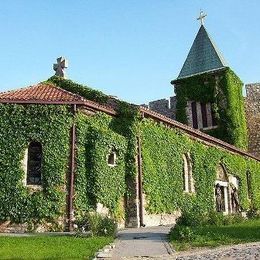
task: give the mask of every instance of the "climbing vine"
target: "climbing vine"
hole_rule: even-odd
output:
[[[214,114],[217,120],[218,125],[218,129],[208,130],[207,133],[234,145],[240,148],[246,149],[248,144],[245,114],[244,102],[242,94],[242,88],[243,84],[231,69],[227,68],[217,74],[217,81],[215,74],[210,74],[206,73],[183,79],[178,80],[176,83],[177,87],[175,89],[177,99],[176,110],[176,119],[181,122],[187,124],[187,118],[186,111],[187,101],[193,101],[205,103],[211,103]]]
[[[126,190],[125,183],[125,179],[126,167],[125,158],[127,151],[127,141],[125,137],[113,131],[113,130],[110,126],[113,119],[105,114],[99,113],[91,117],[87,117],[80,113],[77,115],[77,164],[75,190],[76,188],[75,202],[76,212],[79,217],[83,216],[90,209],[95,210],[98,202],[109,209],[111,214],[115,217],[122,217],[120,205]],[[116,161],[115,166],[108,165],[108,156],[112,149],[116,152]]]
[[[10,220],[17,223],[32,222],[54,222],[66,215],[66,179],[68,172],[70,148],[70,131],[73,121],[76,126],[76,159],[74,209],[76,218],[80,219],[88,211],[95,210],[98,202],[107,208],[112,216],[119,220],[132,213],[125,211],[125,200],[136,198],[135,182],[137,171],[136,159],[137,151],[137,135],[141,139],[142,151],[144,191],[146,195],[148,212],[153,213],[171,212],[189,207],[199,210],[211,210],[214,204],[213,188],[216,175],[216,167],[220,162],[225,165],[229,173],[239,178],[241,203],[244,209],[255,208],[260,208],[259,177],[260,168],[258,162],[228,152],[224,150],[206,146],[199,142],[193,140],[187,135],[176,129],[170,129],[149,119],[141,119],[138,107],[118,100],[114,100],[117,115],[113,117],[100,113],[87,114],[79,107],[77,113],[73,115],[69,106],[53,105],[22,105],[0,104],[0,186],[0,221]],[[219,93],[213,86],[213,80],[210,76],[206,79],[200,77],[194,78],[194,86],[207,82],[205,89],[210,93],[205,95],[203,87],[195,94],[196,86],[191,91],[194,95],[188,93],[185,87],[176,94],[181,97],[177,107],[179,119],[185,122],[184,109],[184,103],[189,99],[211,102],[217,106],[215,111],[228,120],[224,125],[231,129],[237,121],[234,108],[242,104],[242,99],[237,103],[236,97],[240,95],[236,87],[239,82],[235,83],[236,77],[229,71],[219,82]],[[43,156],[42,173],[43,179],[42,190],[33,193],[23,182],[25,175],[22,163],[26,149],[30,141],[37,141],[41,143],[43,148]],[[101,92],[90,89],[68,80],[53,77],[48,81],[62,88],[97,102],[104,103],[108,102],[108,97]],[[182,154],[189,152],[192,159],[196,193],[192,194],[183,193],[183,163]],[[242,129],[233,133],[225,131],[229,136],[229,140],[243,144]],[[221,111],[220,100],[223,93],[232,105],[225,111]],[[252,193],[249,197],[245,175],[248,170],[252,179]],[[116,154],[116,162],[114,166],[108,165],[108,156],[112,149]],[[226,83],[232,90],[223,89]],[[204,95],[204,101],[198,98]]]
[[[108,96],[103,93],[100,91],[95,90],[91,88],[74,82],[68,79],[66,79],[56,76],[52,76],[54,77],[49,78],[46,82],[52,83],[61,88],[68,91],[81,96],[85,97],[85,98],[90,100],[95,101],[102,104],[106,103],[108,100]]]
[[[142,131],[142,150],[143,162],[144,190],[148,204],[146,209],[151,213],[170,213],[176,210],[182,210],[192,209],[202,212],[213,210],[215,206],[214,197],[214,189],[216,177],[217,166],[221,163],[225,166],[229,174],[237,177],[240,183],[239,194],[242,207],[245,211],[251,208],[260,208],[259,191],[259,178],[260,166],[258,162],[233,154],[221,149],[204,145],[197,141],[190,139],[189,136],[176,129],[170,129],[153,121],[145,119],[141,127]],[[189,194],[184,192],[183,185],[183,172],[184,164],[182,155],[189,152],[192,158],[193,176],[195,183],[195,194]],[[252,192],[254,197],[250,204],[247,186],[246,174],[247,170],[251,172],[253,185]]]
[[[0,181],[1,185],[0,194],[0,221],[9,220],[16,223],[33,222],[38,222],[42,220],[49,222],[56,222],[58,218],[64,215],[64,210],[66,202],[64,190],[66,183],[65,177],[67,172],[69,149],[69,131],[72,120],[72,116],[68,107],[64,106],[40,105],[22,105],[0,104],[0,112],[1,116],[0,121]],[[42,191],[32,192],[31,188],[24,184],[26,173],[22,166],[26,150],[31,141],[36,141],[41,143],[43,148],[42,175]]]

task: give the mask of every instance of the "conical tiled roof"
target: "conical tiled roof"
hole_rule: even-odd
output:
[[[179,75],[177,79],[179,79],[187,77],[206,72],[221,69],[228,66],[222,55],[210,37],[203,25],[202,24],[195,39],[190,50]]]

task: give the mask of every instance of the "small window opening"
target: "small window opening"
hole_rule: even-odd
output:
[[[42,145],[38,142],[32,142],[29,144],[28,151],[27,171],[27,177],[26,181],[27,185],[41,185],[41,180],[42,160]]]
[[[197,107],[196,102],[192,102],[191,105],[192,112],[192,116],[193,128],[198,129],[198,125],[197,112]]]
[[[108,156],[107,162],[109,166],[115,166],[116,164],[116,154],[115,150],[112,150]]]
[[[207,114],[207,112],[206,103],[199,103],[201,104],[201,108],[202,120],[203,128],[208,127]]]
[[[217,123],[216,112],[215,114],[212,104],[211,106],[211,112],[212,122],[212,126],[217,126],[218,124]]]

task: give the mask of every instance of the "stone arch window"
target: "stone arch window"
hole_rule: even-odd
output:
[[[26,182],[27,185],[41,185],[42,177],[42,155],[43,155],[42,151],[42,147],[41,143],[33,141],[29,144],[28,149],[27,169],[27,173]]]
[[[221,212],[228,213],[229,209],[229,192],[228,178],[225,167],[221,164],[219,164],[217,168],[217,179],[215,183],[215,194],[216,206],[216,210],[217,212]]]
[[[108,165],[114,167],[112,166],[116,166],[116,163],[117,157],[115,149],[113,149],[115,148],[111,149],[107,157],[107,161]]]
[[[195,191],[194,182],[192,172],[192,161],[191,157],[189,153],[185,153],[184,155],[183,153],[184,170],[183,168],[183,186],[184,192],[190,193],[194,193]]]
[[[217,178],[215,184],[215,190],[216,210],[219,212],[223,212],[224,214],[233,213],[239,212],[241,209],[239,199],[239,192],[240,180],[238,177],[231,174],[227,174],[227,170],[223,164],[219,164],[217,168]]]

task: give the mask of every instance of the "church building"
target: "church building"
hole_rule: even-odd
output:
[[[0,231],[7,232],[35,230],[36,231],[73,231],[88,212],[94,212],[114,218],[119,227],[134,227],[173,224],[182,213],[204,214],[211,212],[219,212],[224,214],[243,213],[260,210],[260,160],[258,155],[247,152],[247,131],[241,80],[229,67],[211,39],[205,27],[202,23],[199,31],[178,77],[172,81],[176,95],[172,100],[173,108],[164,115],[162,111],[131,104],[111,97],[65,78],[66,59],[60,57],[54,67],[56,75],[39,84],[20,89],[0,93]],[[246,111],[251,115],[256,103],[252,92],[251,102]],[[255,136],[253,131],[249,136]]]

